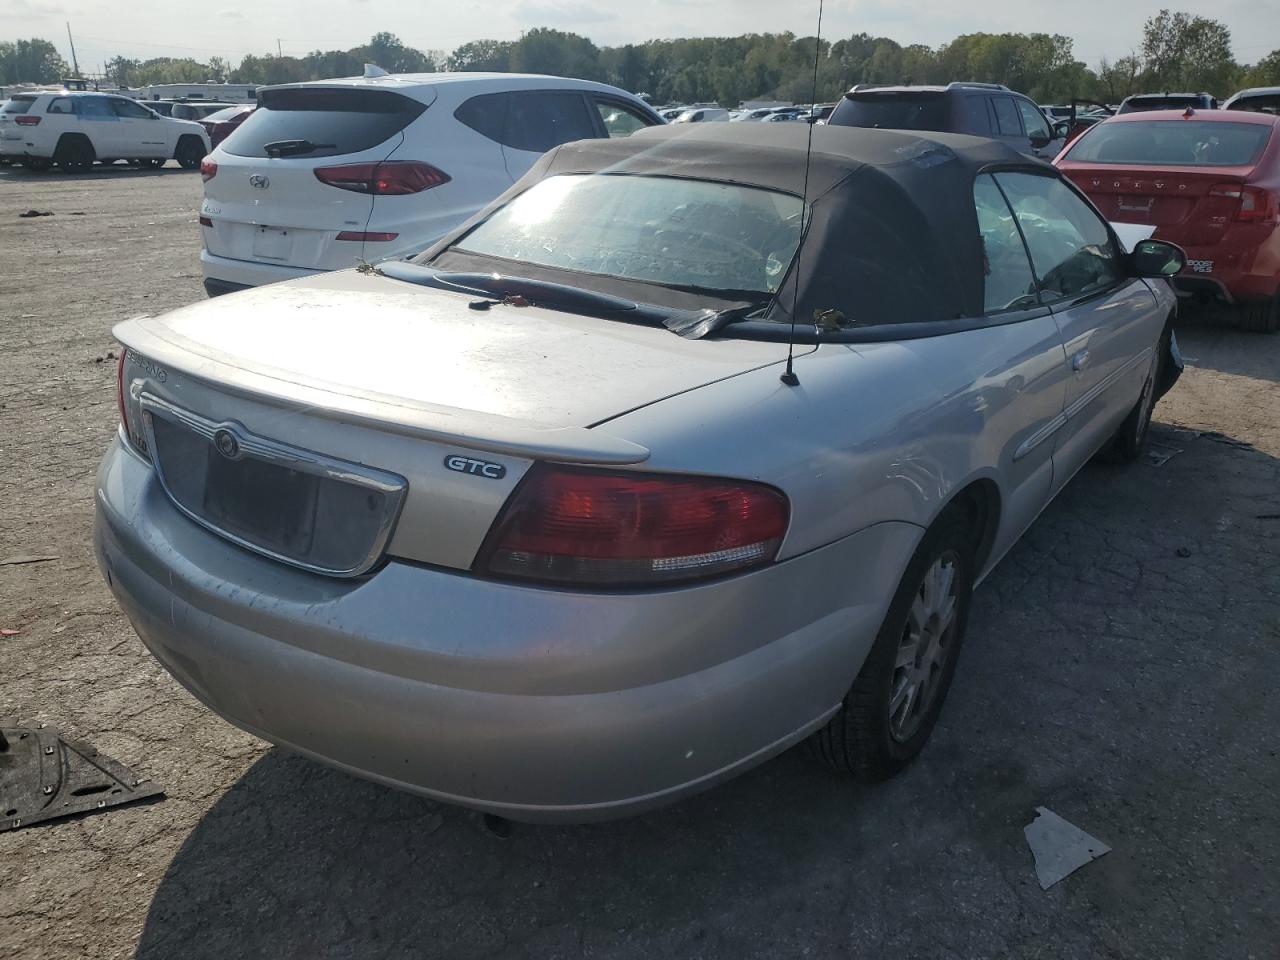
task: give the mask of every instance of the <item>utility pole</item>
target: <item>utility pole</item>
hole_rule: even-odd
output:
[[[73,69],[76,76],[79,76],[79,68],[71,32],[69,22],[66,22],[69,42],[73,58]]]
[[[277,41],[277,47],[278,59],[282,59],[281,44],[281,39],[276,37]]]

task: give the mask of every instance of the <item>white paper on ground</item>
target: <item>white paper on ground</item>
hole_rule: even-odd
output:
[[[1033,854],[1037,876],[1042,889],[1047,889],[1079,868],[1111,851],[1109,846],[1044,807],[1038,807],[1036,820],[1024,827],[1024,834]]]

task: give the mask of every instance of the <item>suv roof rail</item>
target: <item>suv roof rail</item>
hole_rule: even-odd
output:
[[[990,89],[994,89],[1004,91],[1011,91],[1011,88],[1002,83],[981,82],[973,81],[957,81],[946,84],[946,89],[963,89],[967,88]]]

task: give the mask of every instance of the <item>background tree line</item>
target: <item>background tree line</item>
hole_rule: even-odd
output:
[[[219,81],[265,84],[357,75],[367,61],[393,72],[432,72],[438,70],[531,72],[599,80],[650,96],[654,103],[715,101],[729,107],[749,98],[807,102],[813,97],[813,56],[818,55],[817,100],[833,100],[855,83],[942,83],[958,79],[1004,83],[1045,104],[1080,97],[1116,102],[1130,93],[1169,90],[1207,91],[1224,97],[1244,86],[1280,85],[1280,48],[1253,65],[1238,64],[1232,56],[1230,30],[1217,20],[1164,10],[1146,21],[1138,46],[1128,55],[1090,67],[1074,57],[1071,38],[1046,34],[965,34],[937,48],[862,34],[832,41],[784,33],[652,41],[600,48],[584,36],[547,28],[532,29],[516,41],[475,40],[449,52],[412,49],[392,33],[378,33],[366,44],[344,51],[315,51],[304,56],[247,55],[235,66],[218,56],[203,62],[188,58],[112,59],[105,65],[107,81],[127,88],[157,83]],[[51,42],[33,39],[0,43],[0,82],[54,82],[70,72]]]

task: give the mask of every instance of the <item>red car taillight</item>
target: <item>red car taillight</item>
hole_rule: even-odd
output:
[[[789,500],[778,490],[765,484],[716,478],[601,470],[538,463],[532,467],[503,510],[478,558],[476,570],[487,574],[556,583],[604,586],[643,586],[713,577],[765,565],[775,558],[789,521]]]
[[[328,185],[351,191],[379,195],[404,195],[416,193],[448,183],[451,179],[447,174],[429,164],[417,161],[388,161],[377,163],[346,164],[337,166],[315,168],[314,174],[318,180]]]
[[[1225,183],[1210,187],[1209,195],[1240,200],[1233,218],[1236,222],[1254,223],[1267,223],[1280,222],[1280,196],[1262,187]]]
[[[207,156],[201,162],[200,168],[202,180],[206,182],[216,176],[218,168],[218,164]]]
[[[16,124],[26,126],[37,126],[41,121],[41,117],[28,115],[17,115],[15,119]]]

